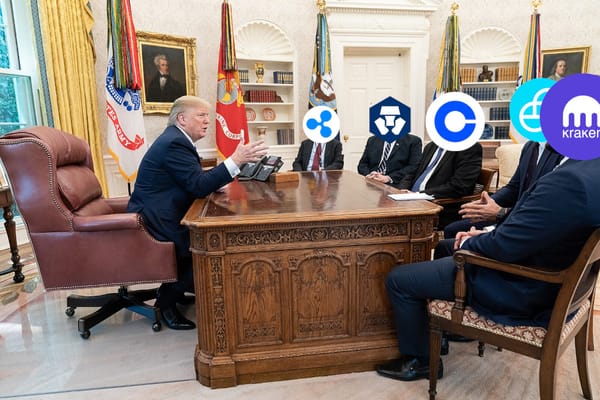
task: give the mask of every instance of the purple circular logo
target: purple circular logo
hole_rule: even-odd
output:
[[[586,160],[600,157],[600,76],[589,74],[575,74],[562,79],[554,84],[545,96],[541,107],[540,116],[542,131],[548,142],[556,151],[565,156],[578,160]]]

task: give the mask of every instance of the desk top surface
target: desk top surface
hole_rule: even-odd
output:
[[[280,183],[236,180],[225,186],[222,192],[212,194],[206,198],[196,200],[182,221],[184,225],[193,226],[230,225],[283,222],[312,221],[335,218],[342,219],[415,215],[435,215],[441,210],[440,206],[424,200],[408,201],[395,201],[386,196],[392,193],[398,193],[398,189],[367,179],[353,171],[338,171],[299,172],[299,181]]]

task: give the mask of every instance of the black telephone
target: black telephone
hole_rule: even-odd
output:
[[[279,156],[265,156],[258,162],[253,163],[253,162],[243,164],[240,168],[239,180],[248,180],[253,179],[261,181],[266,181],[272,173],[277,172],[283,164],[283,162]]]

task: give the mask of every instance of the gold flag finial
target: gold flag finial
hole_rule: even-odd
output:
[[[324,13],[326,8],[326,0],[317,0],[317,4],[320,13]]]
[[[456,13],[459,8],[459,4],[456,2],[454,2],[451,6],[451,11],[452,15],[456,15]]]
[[[542,0],[534,0],[530,3],[532,3],[534,13],[537,13],[539,6],[543,5],[542,4]]]

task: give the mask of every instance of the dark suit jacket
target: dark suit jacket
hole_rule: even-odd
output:
[[[323,162],[324,168],[326,170],[336,170],[343,169],[344,164],[342,150],[342,143],[335,139],[326,144]],[[293,163],[293,171],[305,171],[307,170],[314,141],[306,138],[301,144],[296,158]]]
[[[524,146],[521,152],[517,168],[507,185],[499,189],[492,197],[501,207],[513,207],[521,196],[525,190],[524,185],[528,167],[529,161],[536,146],[539,146],[538,142],[528,141]],[[544,150],[536,168],[532,181],[535,181],[549,172],[553,170],[563,157],[554,151]]]
[[[417,167],[421,158],[422,150],[422,142],[420,138],[412,134],[408,134],[397,140],[396,140],[387,161],[387,170],[386,175],[392,179],[392,184],[399,182],[408,174],[413,174]],[[357,167],[359,174],[365,176],[372,172],[377,170],[382,156],[384,145],[384,141],[376,136],[371,136],[367,141],[363,154]]]
[[[160,89],[160,73],[157,73],[151,81],[146,91],[146,101],[151,102],[172,102],[178,98],[186,94],[184,86],[168,74],[164,87]]]
[[[127,210],[140,213],[149,232],[159,241],[170,241],[175,242],[178,258],[189,253],[190,238],[188,229],[179,223],[195,199],[205,197],[225,184],[232,181],[232,177],[223,163],[207,172],[203,172],[197,150],[178,128],[170,125],[153,143],[143,158],[139,168],[134,190],[130,199]]]
[[[465,150],[456,152],[452,151],[446,151],[442,157],[427,183],[424,192],[438,198],[456,198],[472,194],[477,180],[481,172],[482,160],[482,148],[481,144],[477,143]],[[434,142],[430,142],[425,147],[423,151],[423,156],[415,173],[408,175],[395,186],[402,189],[411,189],[415,181],[421,173],[425,170],[438,148]]]
[[[529,265],[533,265],[560,270],[571,264],[575,259],[589,236],[600,224],[600,214],[596,206],[600,203],[600,158],[586,161],[571,160],[534,182],[530,190],[525,192],[505,221],[493,231],[467,240],[462,247],[501,261]],[[478,312],[491,317],[497,322],[511,324],[529,324],[546,325],[557,293],[556,285],[507,275],[496,271],[470,266],[467,270],[469,285],[469,301]]]

